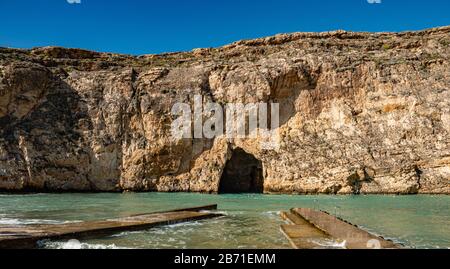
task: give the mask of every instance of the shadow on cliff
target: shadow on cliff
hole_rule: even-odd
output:
[[[20,118],[10,114],[0,118],[0,141],[7,153],[7,157],[0,160],[0,164],[4,162],[6,169],[6,179],[10,182],[10,186],[4,186],[0,185],[0,189],[25,192],[38,191],[90,191],[95,190],[94,185],[89,181],[88,172],[89,156],[88,147],[81,134],[83,130],[92,129],[92,122],[89,116],[87,105],[82,101],[82,97],[60,77],[48,71],[48,83],[41,96],[27,114]],[[20,92],[16,99],[20,100],[27,97],[27,92]],[[24,81],[29,87],[28,91],[33,91],[33,81]],[[22,86],[10,84],[10,91],[14,93],[14,88]]]
[[[270,101],[274,103],[278,103],[280,107],[279,116],[280,126],[284,125],[297,113],[296,102],[302,91],[313,91],[316,87],[318,74],[312,71],[310,67],[306,64],[305,64],[278,75],[269,82],[271,90],[270,97]]]

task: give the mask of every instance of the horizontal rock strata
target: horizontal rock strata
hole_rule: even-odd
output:
[[[427,193],[450,194],[450,26],[416,32],[392,33],[353,33],[342,31],[322,33],[297,33],[237,42],[220,48],[198,49],[188,52],[157,55],[131,56],[52,47],[24,50],[0,48],[0,191],[114,191],[217,192],[224,168],[236,149],[243,150],[261,162],[265,193],[307,193],[348,194],[397,193],[406,194]],[[170,129],[173,118],[170,113],[173,105],[178,102],[191,103],[198,93],[204,96],[204,102],[231,103],[279,102],[280,106],[279,148],[263,150],[259,138],[172,139]]]

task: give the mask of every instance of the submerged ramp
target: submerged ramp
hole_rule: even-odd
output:
[[[286,237],[289,241],[293,248],[300,249],[313,249],[334,248],[325,246],[325,243],[332,242],[332,238],[321,230],[317,228],[309,222],[304,219],[298,215],[294,213],[290,212],[281,212],[281,217],[286,220],[292,224],[287,224],[281,225],[281,231]]]
[[[325,212],[304,208],[295,208],[288,212],[283,212],[282,217],[292,223],[292,225],[282,225],[281,230],[288,239],[293,247],[299,249],[322,248],[335,248],[358,249],[388,249],[401,248],[401,246],[383,238],[369,233],[352,224],[339,219]]]
[[[38,241],[46,239],[51,239],[55,240],[62,239],[85,238],[108,235],[123,231],[131,231],[142,230],[154,227],[218,217],[223,215],[209,212],[202,212],[200,211],[217,210],[217,205],[209,205],[200,207],[180,209],[169,211],[137,215],[121,218],[97,221],[91,221],[53,225],[27,225],[11,227],[12,226],[0,226],[0,249],[13,248],[35,248]]]

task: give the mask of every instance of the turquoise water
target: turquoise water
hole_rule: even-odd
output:
[[[254,195],[241,194],[235,195],[218,195],[171,193],[131,193],[117,194],[106,193],[102,194],[42,194],[20,195],[0,195],[0,225],[21,225],[41,223],[60,223],[76,221],[104,219],[141,213],[217,203],[224,217],[216,219],[180,224],[137,232],[125,232],[106,237],[82,241],[82,246],[86,248],[289,248],[289,244],[279,230],[279,225],[283,223],[278,213],[293,207],[307,207],[324,210],[337,215],[372,232],[414,248],[450,248],[450,196],[430,196],[426,195],[412,196],[338,196]],[[55,242],[48,241],[40,243],[43,248],[67,248],[66,242]]]

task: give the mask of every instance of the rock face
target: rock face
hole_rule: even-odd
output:
[[[418,32],[392,33],[353,33],[341,31],[322,33],[299,33],[239,42],[217,49],[197,49],[191,52],[133,57],[129,56],[51,47],[30,50],[0,49],[0,191],[168,191],[217,192],[228,161],[240,164],[232,159],[236,149],[251,154],[262,166],[264,191],[268,193],[400,193],[404,194],[425,193],[450,194],[450,26]],[[194,95],[202,94],[205,100],[223,104],[233,102],[247,103],[266,102],[280,102],[279,147],[272,150],[262,149],[257,138],[171,139],[170,126],[174,119],[170,112],[176,102],[192,103]]]

